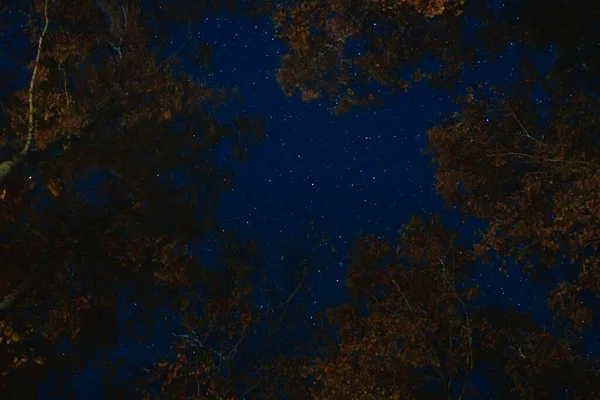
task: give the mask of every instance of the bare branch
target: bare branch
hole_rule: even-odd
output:
[[[465,315],[466,322],[466,326],[468,341],[468,347],[467,364],[468,362],[467,371],[467,376],[465,382],[461,391],[459,395],[458,400],[462,399],[466,390],[469,385],[470,377],[472,373],[474,364],[472,343],[473,339],[472,330],[470,324],[470,320],[468,311],[464,302],[461,298],[456,291],[454,287],[447,279],[447,278],[444,272],[443,277],[446,283],[453,293],[454,295],[461,305],[462,308]],[[446,270],[445,265],[441,258],[438,258],[445,272]]]
[[[67,107],[70,106],[71,102],[72,102],[71,97],[68,91],[67,82],[67,77],[66,72],[62,65],[62,61],[59,65],[59,70],[62,72],[63,76],[63,89],[65,94]]]
[[[520,126],[522,129],[524,134],[522,136],[526,137],[538,143],[540,143],[540,141],[529,134],[528,130],[525,127],[511,107],[507,104],[508,111],[509,109],[511,113],[514,118]]]
[[[109,44],[117,54],[120,60],[122,59],[122,55],[121,48],[122,38],[120,38],[120,41],[119,46],[114,45],[111,41],[108,41]]]
[[[125,5],[122,5],[121,9],[122,11],[124,23],[124,29],[127,25],[127,15]]]
[[[305,266],[303,276],[301,280],[290,295],[289,296],[286,301],[281,304],[280,306],[285,306],[285,307],[280,317],[279,323],[281,323],[292,299],[297,293],[303,284],[306,278],[307,274],[307,270],[308,266]]]

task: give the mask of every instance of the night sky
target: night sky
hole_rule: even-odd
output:
[[[274,77],[280,55],[286,54],[282,44],[271,36],[272,26],[269,21],[232,20],[224,16],[209,18],[198,36],[213,46],[214,54],[209,83],[237,85],[244,100],[242,110],[259,116],[268,122],[266,139],[240,169],[232,192],[224,196],[219,212],[225,224],[257,238],[274,269],[282,269],[280,247],[299,238],[308,231],[312,222],[321,231],[329,232],[336,250],[329,265],[324,265],[319,275],[313,277],[316,290],[314,304],[329,306],[340,302],[344,295],[344,258],[354,237],[360,232],[395,240],[399,227],[409,221],[411,215],[425,210],[440,213],[448,227],[458,229],[463,240],[468,240],[477,224],[472,220],[463,225],[458,212],[444,207],[442,199],[434,193],[434,166],[430,165],[428,156],[421,153],[427,144],[426,131],[441,121],[442,117],[454,111],[453,94],[436,90],[421,82],[406,93],[385,97],[384,106],[355,110],[338,117],[332,115],[325,101],[305,103],[297,96],[285,98]],[[501,275],[494,267],[480,273],[480,284],[488,289],[484,293],[486,300],[538,313],[544,310],[543,291],[537,291],[519,274]],[[515,78],[516,61],[504,57],[497,65],[485,65],[479,70],[468,74],[468,81],[482,80],[490,85]]]
[[[461,241],[468,242],[477,223],[469,219],[464,225],[457,210],[445,208],[442,199],[434,193],[434,167],[422,152],[427,144],[426,131],[456,109],[451,100],[455,94],[433,89],[423,82],[404,93],[388,96],[382,91],[385,105],[353,110],[338,117],[333,115],[326,101],[303,102],[299,96],[285,97],[275,79],[275,71],[280,64],[280,55],[287,53],[282,43],[273,37],[273,25],[268,19],[231,18],[224,13],[211,15],[202,25],[192,27],[198,41],[207,42],[213,49],[210,67],[194,72],[192,65],[183,67],[209,85],[237,86],[244,103],[233,102],[222,110],[222,118],[226,119],[240,112],[260,117],[266,125],[265,140],[250,152],[248,161],[239,168],[232,192],[222,198],[217,214],[224,227],[239,230],[245,237],[255,239],[267,259],[269,268],[282,286],[286,285],[286,249],[298,243],[311,230],[330,234],[333,249],[309,278],[312,287],[310,312],[338,304],[345,298],[345,257],[354,238],[360,233],[377,235],[395,241],[398,229],[414,214],[426,211],[440,213],[447,228],[458,230]],[[535,319],[551,327],[551,317],[545,302],[547,287],[529,281],[514,267],[504,274],[493,264],[479,267],[476,280],[480,287],[480,301],[532,313]],[[126,374],[133,368],[148,366],[155,356],[167,350],[171,338],[171,318],[166,318],[164,327],[157,329],[155,344],[124,343],[115,353],[130,360],[121,373]],[[457,91],[478,80],[485,84],[505,84],[516,79],[518,49],[515,45],[495,63],[480,62],[479,69],[468,71],[465,84],[457,86]],[[101,382],[91,366],[77,382],[79,392],[90,398],[90,388]],[[170,53],[186,39],[183,30],[164,52]],[[588,338],[588,344],[596,352],[595,338]],[[195,248],[191,252],[201,254],[211,249]]]

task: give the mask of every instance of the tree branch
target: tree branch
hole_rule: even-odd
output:
[[[48,0],[45,0],[44,7],[45,24],[42,32],[39,37],[36,57],[32,75],[29,87],[29,106],[28,129],[28,134],[25,146],[23,148],[20,153],[15,156],[10,160],[5,161],[0,164],[0,185],[4,182],[5,178],[17,168],[22,165],[31,147],[34,136],[34,113],[33,92],[41,55],[43,40],[49,25],[48,12]]]
[[[462,308],[465,315],[466,323],[466,327],[468,340],[467,371],[467,375],[462,389],[458,397],[458,400],[462,399],[466,390],[469,385],[470,378],[472,373],[474,361],[473,357],[472,340],[473,342],[472,332],[469,315],[465,304],[456,291],[454,287],[447,279],[445,273],[443,275],[444,280],[453,293],[454,295],[461,305]],[[445,272],[446,268],[441,258],[438,258]],[[455,256],[454,261],[455,263]]]
[[[121,86],[115,84],[111,90],[109,90],[103,100],[99,102],[88,117],[84,120],[76,131],[68,134],[59,135],[47,143],[45,149],[34,148],[30,148],[30,141],[28,137],[28,143],[22,151],[11,159],[0,163],[0,187],[8,176],[27,161],[31,161],[30,157],[35,155],[35,162],[45,158],[48,154],[52,154],[63,147],[64,142],[69,141],[75,141],[81,138],[85,132],[91,129],[100,119],[100,117],[104,115],[117,104],[119,100],[127,97],[129,95],[122,89],[126,84],[137,78],[140,80],[148,79],[159,73],[164,66],[172,61],[176,56],[190,41],[192,37],[190,28],[188,26],[188,37],[186,41],[168,57],[159,64],[153,72],[138,75],[131,77]],[[34,86],[30,85],[30,94]],[[32,100],[30,96],[30,107],[31,109]],[[32,124],[29,132],[33,132]],[[34,69],[34,75],[38,71]],[[38,48],[38,55],[41,53]],[[30,119],[32,118],[32,114],[30,114]],[[41,39],[39,43],[41,47]]]
[[[447,378],[444,370],[446,362],[446,358],[441,346],[439,344],[435,338],[425,332],[423,329],[419,328],[419,331],[434,352],[437,357],[438,364],[436,370],[439,375],[442,382],[446,382]],[[414,312],[407,298],[400,287],[394,279],[390,281],[395,285],[403,299],[405,304],[409,311],[409,316],[415,325],[417,325],[417,320]]]

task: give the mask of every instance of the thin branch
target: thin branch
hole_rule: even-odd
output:
[[[31,290],[40,279],[45,276],[48,271],[47,269],[42,269],[35,273],[28,278],[15,289],[0,302],[0,320],[7,316],[12,310]]]
[[[181,50],[190,42],[193,36],[191,30],[190,26],[188,24],[188,36],[185,42],[179,46],[179,48],[166,59],[162,62],[159,65],[156,70],[160,71],[163,66],[168,63],[175,57],[176,57]]]
[[[109,44],[117,54],[120,60],[122,59],[122,55],[121,48],[122,39],[121,37],[119,46],[114,45],[110,40],[108,42]]]
[[[553,158],[546,158],[541,160],[541,162],[557,163],[574,164],[589,166],[594,168],[598,167],[596,164],[588,162],[576,160],[568,160]],[[488,155],[488,157],[496,157],[511,156],[523,158],[534,159],[534,156],[525,153],[515,152],[507,152],[505,153],[493,153]]]
[[[397,288],[399,292],[403,298],[405,303],[411,314],[414,314],[411,306],[408,300],[399,286],[396,282],[396,281],[392,279],[392,281],[391,281]]]
[[[261,377],[261,379],[260,379],[250,388],[242,395],[242,398],[244,398],[250,393],[258,387],[265,379],[265,377]]]
[[[456,291],[453,285],[449,283],[445,274],[443,274],[443,278],[448,286],[452,291],[454,295],[461,305],[462,308],[465,315],[466,322],[466,326],[468,338],[468,344],[469,348],[467,358],[468,366],[466,379],[462,389],[459,395],[458,400],[462,399],[467,388],[468,387],[474,364],[473,356],[472,339],[472,330],[470,324],[470,320],[468,311],[464,302],[460,297]],[[444,263],[440,257],[438,259],[445,271],[446,269]]]
[[[489,154],[488,157],[499,157],[512,155],[513,156],[527,158],[534,158],[531,155],[522,153],[514,152],[509,152],[505,153],[497,153]]]
[[[507,104],[508,111],[509,109],[511,113],[514,118],[523,130],[524,134],[523,136],[535,141],[535,142],[540,143],[540,141],[529,134],[528,130],[525,127],[511,107],[508,105]]]
[[[237,351],[237,350],[242,341],[245,337],[245,330],[247,329],[244,329],[240,338],[236,343],[229,353],[225,357],[226,360],[229,360],[231,356],[238,352]]]
[[[443,370],[445,361],[442,357],[442,352],[441,348],[435,339],[426,333],[423,329],[419,328],[419,331],[423,337],[429,345],[433,351],[438,360],[438,365],[436,371],[442,381],[446,381],[446,376]],[[396,287],[404,300],[405,304],[409,311],[409,316],[412,322],[417,326],[417,321],[413,310],[407,298],[400,287],[395,280],[392,279],[391,281]]]
[[[121,9],[122,11],[124,23],[124,28],[128,27],[127,26],[127,16],[126,9],[124,5],[122,5]]]
[[[301,280],[290,295],[289,296],[287,300],[280,305],[281,306],[285,305],[285,307],[280,317],[279,323],[281,323],[292,299],[297,293],[301,287],[305,280],[307,275],[307,270],[308,266],[305,266],[303,274],[303,278]]]
[[[216,355],[222,360],[224,358],[223,354],[216,350],[210,347],[205,346],[204,344],[196,335],[192,336],[185,334],[178,334],[172,333],[173,336],[182,339],[191,347],[198,347],[203,348]]]
[[[67,77],[66,72],[62,65],[62,61],[59,65],[59,69],[62,73],[63,75],[63,88],[66,98],[66,104],[68,107],[71,103],[71,97],[69,93],[68,94]]]

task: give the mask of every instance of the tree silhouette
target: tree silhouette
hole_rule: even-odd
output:
[[[307,329],[302,323],[304,313],[302,299],[311,290],[306,278],[316,266],[329,241],[326,235],[313,236],[315,232],[310,232],[302,248],[292,252],[297,255],[290,258],[290,272],[293,277],[290,288],[275,288],[264,260],[253,242],[241,244],[241,240],[234,235],[222,234],[215,241],[217,257],[213,265],[202,264],[194,281],[197,285],[182,304],[181,332],[173,332],[174,355],[154,363],[150,380],[153,390],[148,390],[148,382],[140,380],[138,391],[150,398],[210,397],[215,398],[262,398],[266,393],[271,377],[271,367],[284,350],[301,345],[289,330]]]
[[[290,52],[282,57],[282,64],[277,73],[277,80],[286,95],[291,96],[298,88],[304,101],[308,101],[323,97],[331,100],[336,114],[345,112],[357,105],[367,105],[379,101],[378,92],[371,83],[378,83],[393,92],[410,88],[411,82],[427,78],[439,84],[446,84],[459,73],[468,54],[463,42],[459,40],[461,29],[454,17],[461,12],[462,1],[447,0],[371,1],[333,0],[323,2],[299,1],[280,6],[273,16],[277,37],[283,39]],[[443,66],[433,71],[423,71],[419,63],[426,56],[445,61]]]
[[[568,336],[556,338],[525,315],[514,310],[502,310],[486,308],[474,315],[474,335],[480,337],[474,353],[481,371],[486,374],[494,390],[494,398],[509,399],[517,397],[526,399],[559,398],[587,399],[597,397],[600,392],[598,381],[598,360],[584,355],[577,350],[578,340]]]
[[[160,47],[150,47],[146,35],[149,24],[138,2],[39,2],[32,3],[30,33],[38,55],[30,65],[32,72],[28,90],[17,92],[7,107],[4,140],[7,157],[3,168],[0,257],[3,261],[1,290],[1,355],[2,392],[15,397],[34,395],[36,384],[52,373],[56,376],[48,383],[55,396],[64,396],[67,382],[91,360],[135,333],[130,326],[117,323],[124,304],[137,306],[142,323],[152,328],[153,314],[165,307],[178,307],[199,273],[200,267],[189,254],[189,247],[201,242],[213,228],[212,211],[220,194],[230,188],[232,161],[245,158],[245,152],[262,138],[261,122],[246,116],[238,116],[228,124],[215,121],[209,114],[229,95],[222,89],[209,89],[170,67],[177,58],[177,51],[162,57]],[[225,164],[213,156],[212,148],[221,145],[231,149],[232,156]],[[105,357],[101,363],[110,367],[115,362]],[[43,29],[36,27],[40,17]]]
[[[469,377],[473,371],[473,329],[470,314],[466,307],[469,298],[475,294],[475,288],[460,288],[458,284],[473,262],[470,252],[459,247],[452,247],[453,235],[445,230],[434,220],[427,222],[417,216],[401,231],[396,247],[373,236],[359,237],[349,256],[350,263],[347,282],[352,297],[350,302],[330,311],[329,319],[339,330],[339,339],[326,354],[326,358],[309,368],[318,383],[312,398],[453,398],[454,384],[461,393],[468,388]]]
[[[594,398],[600,391],[597,381],[598,360],[584,357],[577,351],[578,341],[570,337],[556,339],[524,314],[511,310],[498,310],[477,303],[478,288],[470,283],[469,276],[477,259],[475,251],[455,244],[457,236],[443,227],[437,215],[426,219],[416,216],[401,230],[396,245],[374,236],[361,236],[356,240],[348,258],[349,266],[347,285],[351,295],[350,300],[322,315],[322,329],[330,332],[321,343],[321,352],[316,358],[306,354],[295,357],[281,357],[271,364],[269,385],[265,385],[261,398],[281,398],[283,392],[290,399],[319,398],[353,399],[382,398],[465,399],[485,396],[480,390],[482,380],[495,398],[553,398],[564,395],[576,399]]]
[[[428,152],[436,166],[436,191],[451,205],[468,214],[490,223],[479,248],[480,256],[492,249],[503,255],[516,255],[516,260],[524,262],[527,271],[539,276],[552,269],[560,268],[568,278],[551,293],[550,304],[561,316],[570,318],[578,329],[592,322],[593,301],[583,301],[586,295],[599,296],[597,263],[599,207],[594,194],[598,188],[600,160],[595,128],[598,124],[597,95],[572,70],[577,64],[568,64],[559,50],[547,74],[542,76],[530,62],[523,62],[523,79],[510,87],[486,90],[480,86],[472,88],[457,100],[462,110],[428,132],[429,141]]]

